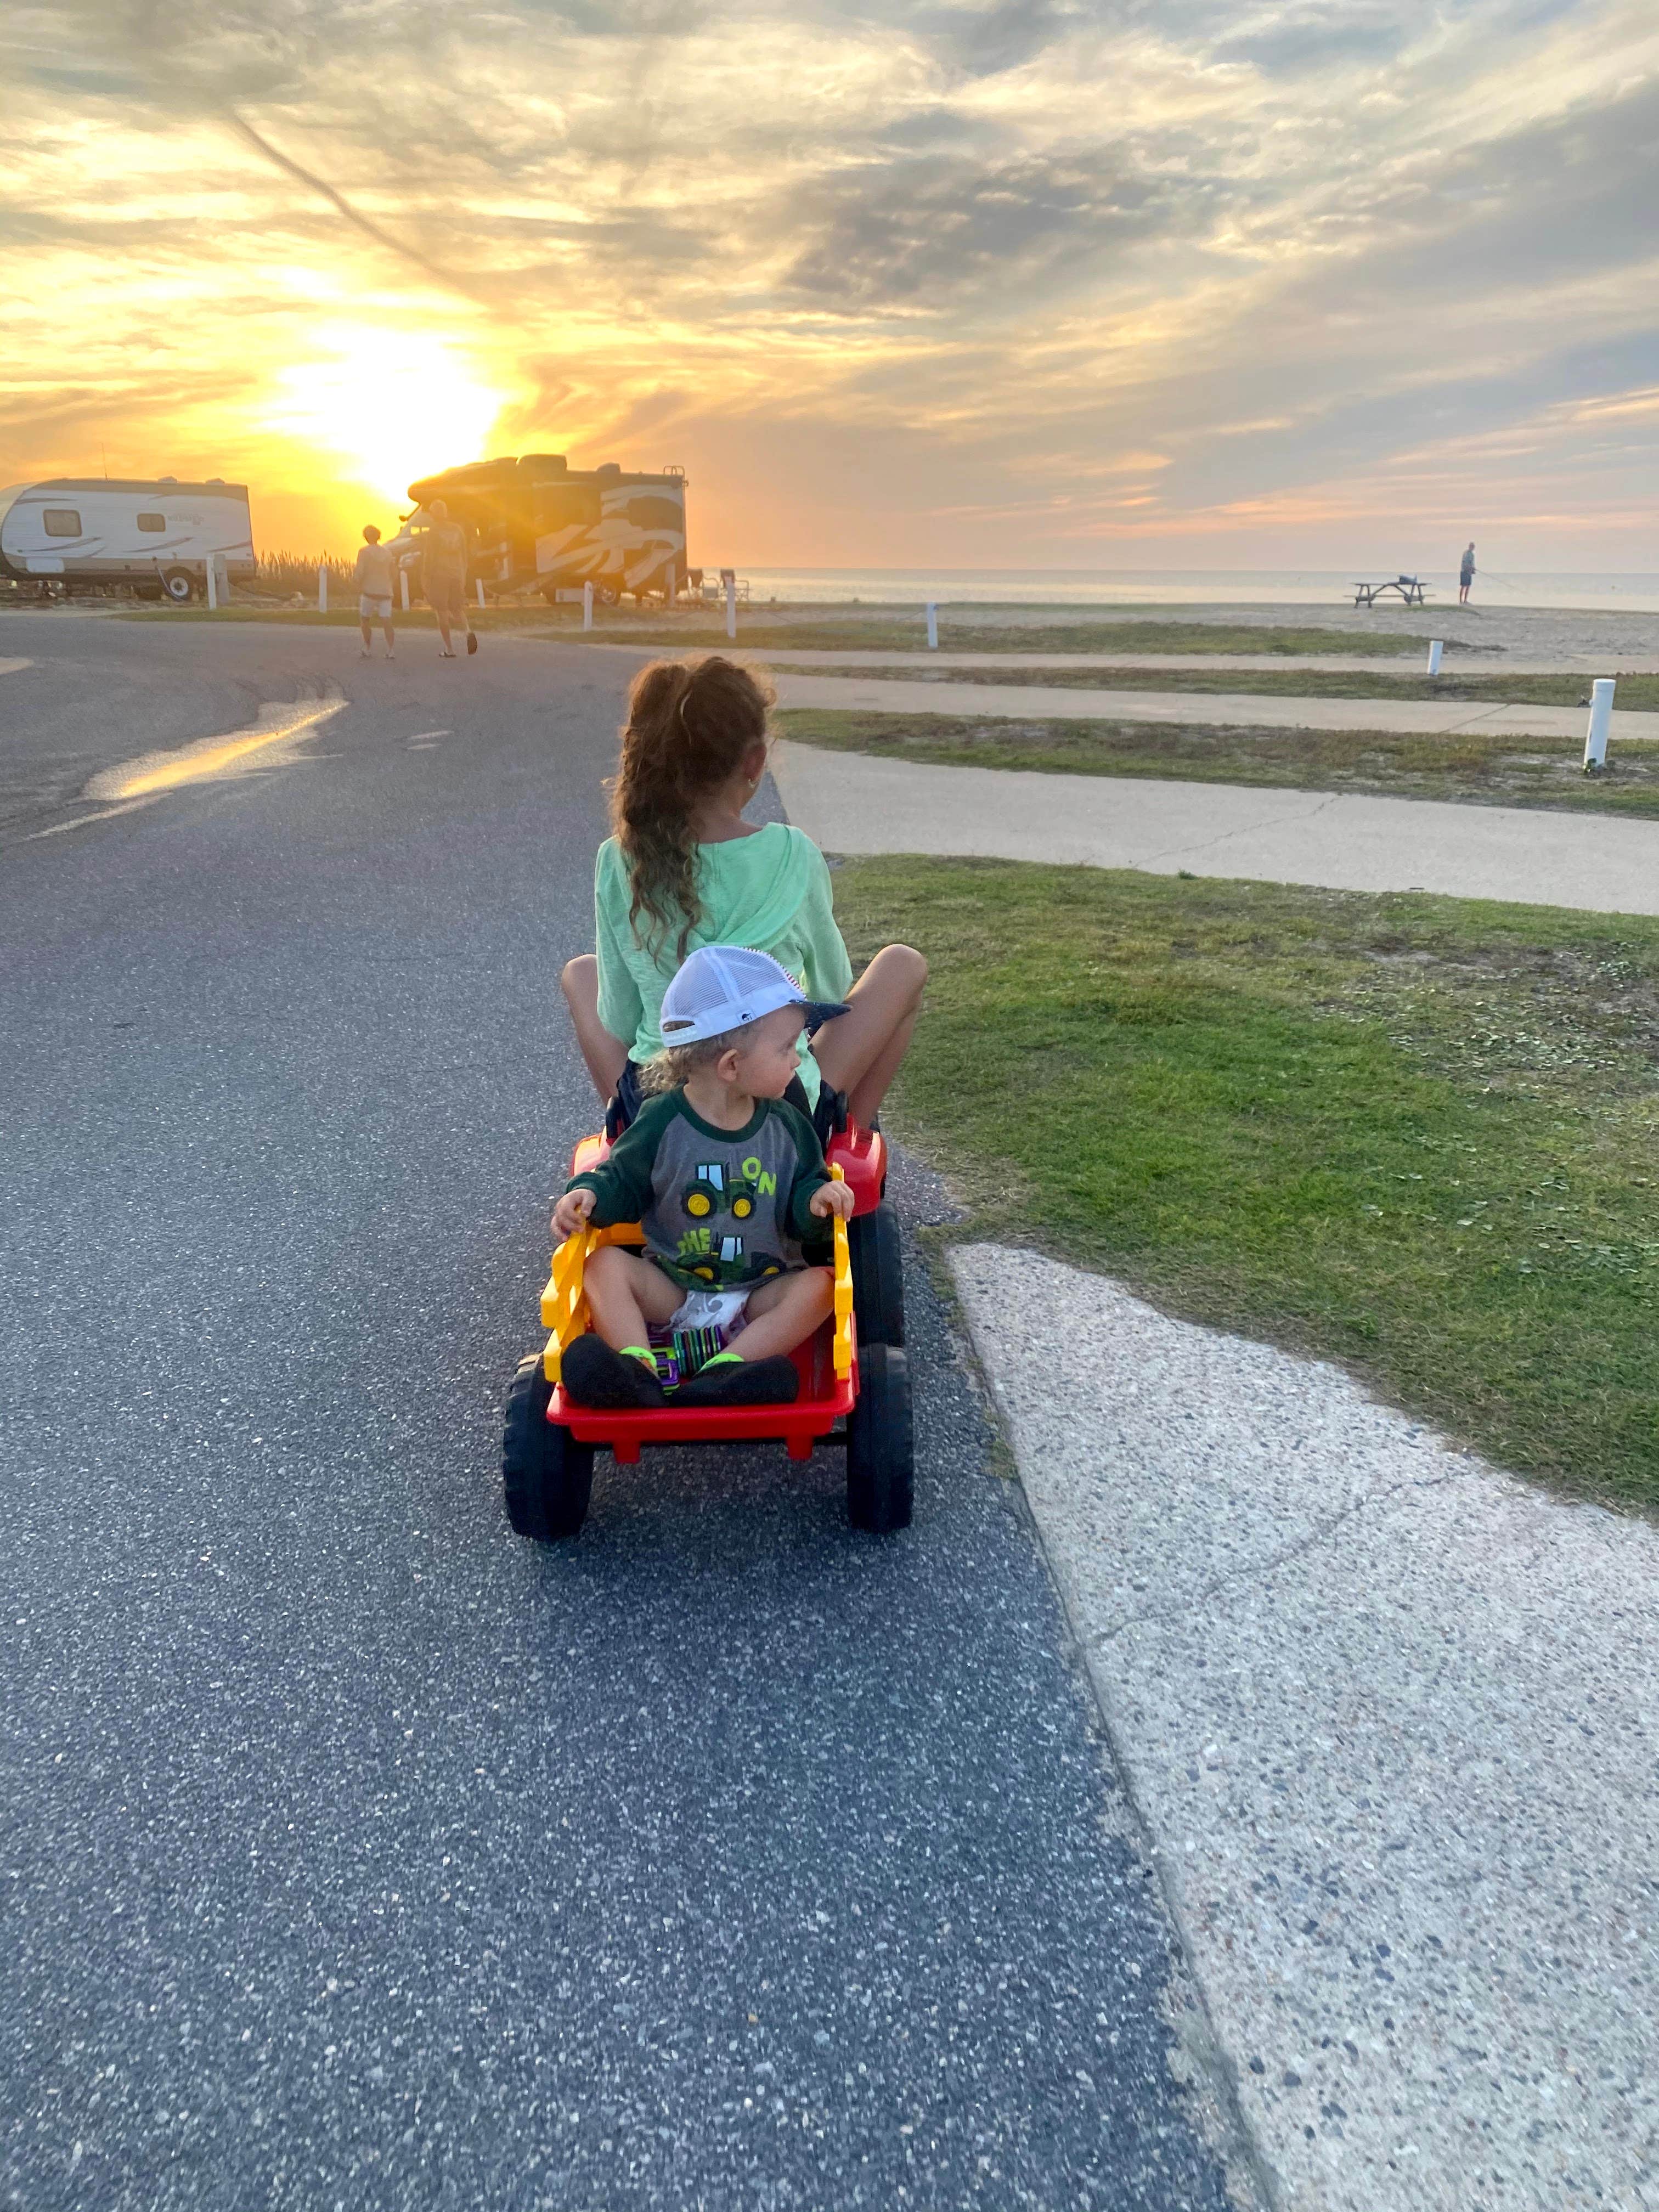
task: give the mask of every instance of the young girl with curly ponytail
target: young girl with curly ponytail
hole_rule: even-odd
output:
[[[799,1083],[821,1134],[832,1126],[837,1092],[858,1121],[869,1122],[908,1045],[927,976],[925,959],[909,946],[887,945],[856,981],[833,914],[829,871],[819,850],[800,830],[779,822],[757,828],[743,817],[766,771],[769,695],[751,672],[718,655],[690,664],[659,660],[641,671],[632,685],[611,807],[614,834],[599,848],[595,881],[597,954],[570,961],[561,979],[584,1058],[602,1097],[617,1100],[617,1122],[631,1121],[639,1103],[639,1068],[663,1048],[658,1018],[664,989],[689,952],[702,944],[734,944],[772,954],[813,1001],[845,1005],[801,1049]]]

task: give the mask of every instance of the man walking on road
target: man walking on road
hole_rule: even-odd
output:
[[[1462,554],[1460,570],[1459,605],[1468,605],[1469,593],[1475,573],[1474,543],[1471,541]]]
[[[359,611],[362,641],[362,658],[372,657],[372,624],[376,619],[381,623],[387,659],[394,657],[392,599],[396,564],[392,550],[380,543],[381,533],[376,526],[366,526],[362,533],[365,543],[356,556],[355,574],[359,592]]]
[[[461,524],[450,520],[446,501],[434,500],[429,507],[430,526],[426,535],[422,560],[422,591],[436,617],[441,640],[441,657],[456,658],[451,641],[452,627],[459,627],[465,637],[469,654],[477,651],[477,640],[471,627],[465,606],[467,556],[466,535]]]

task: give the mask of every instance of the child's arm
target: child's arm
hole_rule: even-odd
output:
[[[817,848],[803,836],[808,856],[809,885],[798,919],[805,939],[805,981],[808,994],[813,999],[834,1003],[845,1000],[853,981],[852,963],[834,915],[831,882],[827,865]]]
[[[665,1110],[673,1111],[672,1100],[652,1100],[614,1146],[605,1164],[572,1178],[553,1213],[555,1234],[568,1236],[584,1220],[597,1229],[639,1220],[647,1208],[652,1194],[652,1173]],[[574,1203],[584,1193],[591,1197],[591,1205],[580,1214]]]
[[[823,1244],[824,1238],[823,1224],[833,1212],[849,1218],[854,1200],[849,1188],[831,1179],[813,1126],[796,1109],[786,1106],[797,1146],[798,1168],[789,1196],[787,1216],[791,1234],[805,1246]]]
[[[598,1017],[604,1028],[628,1048],[634,1045],[643,1020],[644,1006],[638,983],[625,957],[623,933],[627,907],[626,881],[613,842],[602,846],[596,861],[594,894],[596,957],[598,968]]]

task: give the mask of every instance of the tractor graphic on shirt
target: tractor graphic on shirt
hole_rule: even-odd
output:
[[[757,1160],[743,1164],[744,1172],[733,1175],[722,1163],[698,1163],[681,1196],[682,1208],[692,1224],[679,1238],[676,1255],[681,1267],[701,1281],[717,1287],[731,1287],[758,1281],[783,1272],[782,1259],[770,1254],[757,1258],[747,1254],[744,1235],[716,1228],[717,1216],[740,1224],[754,1219],[760,1200],[774,1195],[776,1178],[763,1172]]]

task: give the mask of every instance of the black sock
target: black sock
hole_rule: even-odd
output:
[[[799,1376],[793,1359],[785,1355],[750,1362],[738,1358],[723,1359],[703,1369],[676,1393],[676,1405],[682,1407],[708,1407],[791,1403],[799,1395]]]
[[[666,1398],[653,1369],[635,1355],[617,1351],[591,1332],[576,1339],[563,1353],[560,1379],[568,1395],[577,1403],[606,1410],[661,1408]]]

